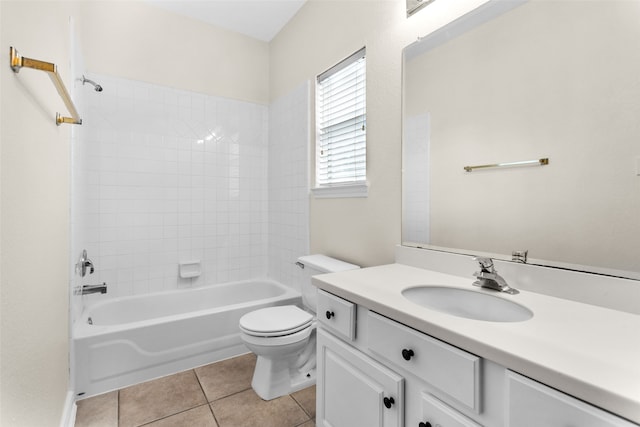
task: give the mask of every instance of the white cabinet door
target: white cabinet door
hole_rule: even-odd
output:
[[[632,423],[556,390],[522,376],[513,372],[509,371],[507,375],[508,379],[508,414],[507,427],[566,427],[570,426],[589,427],[635,427],[636,425]]]
[[[317,410],[316,425],[326,427],[403,427],[404,418],[404,378],[381,365],[355,349],[347,345],[319,327],[317,340],[318,349]]]

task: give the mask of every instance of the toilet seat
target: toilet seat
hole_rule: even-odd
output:
[[[275,337],[293,334],[309,327],[313,321],[313,316],[305,311],[296,306],[291,305],[283,306],[269,307],[253,311],[242,316],[239,322],[240,329],[246,334],[257,337]]]

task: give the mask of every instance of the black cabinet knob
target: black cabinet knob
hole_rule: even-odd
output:
[[[403,349],[402,352],[402,356],[404,359],[405,360],[409,361],[414,355],[414,351],[411,349]]]
[[[395,402],[393,397],[388,397],[390,398],[385,397],[383,400],[384,405],[387,409],[391,408],[391,407]]]
[[[432,424],[429,422],[420,422],[418,426],[419,427],[432,427]]]
[[[333,313],[335,312],[327,310],[325,314],[326,314],[326,318],[329,320],[336,315]]]

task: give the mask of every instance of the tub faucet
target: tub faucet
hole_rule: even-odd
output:
[[[478,262],[481,270],[472,274],[479,279],[472,284],[481,287],[495,290],[513,295],[519,293],[519,291],[509,286],[506,282],[504,278],[499,275],[495,269],[491,258],[478,257],[474,257],[474,260]]]
[[[103,282],[101,285],[87,285],[79,286],[74,289],[74,295],[84,295],[88,294],[99,293],[103,294],[107,293],[107,284]]]

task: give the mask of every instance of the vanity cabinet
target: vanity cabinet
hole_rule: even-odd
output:
[[[479,357],[428,336],[320,289],[318,293],[317,372],[317,406],[316,425],[326,427],[370,427],[395,426],[436,427],[477,427],[482,426],[467,415],[480,413],[482,363]]]
[[[373,360],[320,328],[317,333],[318,357],[317,406],[316,425],[326,427],[404,427],[404,378]]]
[[[437,427],[640,427],[617,416],[511,371],[504,367],[416,330],[396,321],[321,290],[325,310],[342,306],[341,316],[342,322],[336,322],[338,316],[322,317],[319,310],[318,347],[317,407],[316,425],[324,427],[380,427],[384,426]]]

